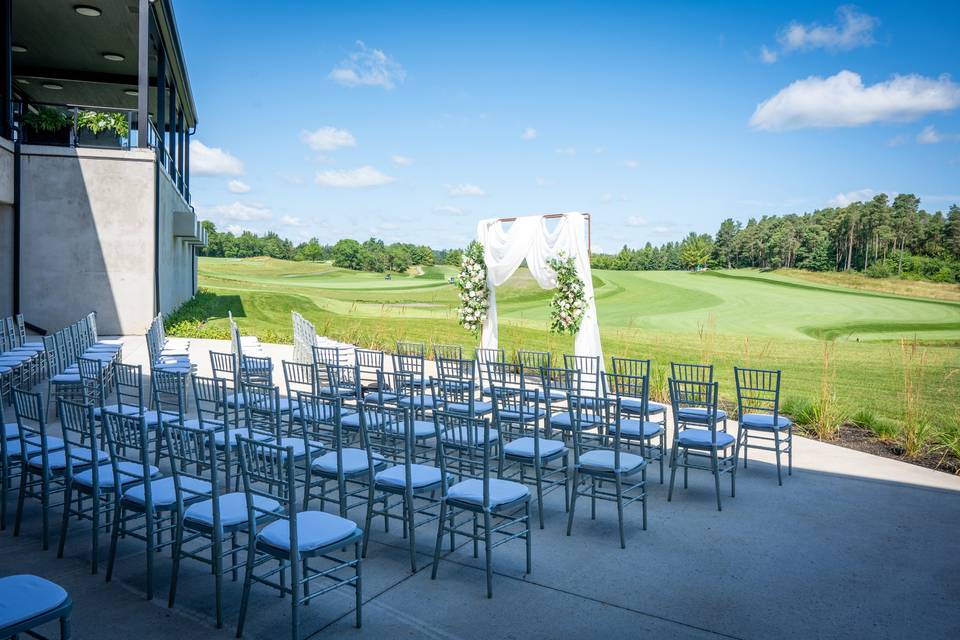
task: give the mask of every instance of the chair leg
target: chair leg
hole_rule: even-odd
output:
[[[788,475],[792,476],[792,453],[793,455],[792,446],[792,424],[788,429],[788,443],[787,441],[788,449],[787,451],[788,455]]]
[[[171,570],[171,574],[170,587],[168,597],[168,608],[173,608],[175,601],[182,546],[184,532],[183,529],[183,520],[179,518],[175,534],[175,539],[173,547],[174,551]],[[217,609],[218,629],[220,626],[219,593],[217,594],[218,605]],[[216,550],[214,546],[214,556],[216,556]]]
[[[49,549],[49,513],[50,491],[49,482],[46,470],[43,470],[43,476],[41,480],[42,528],[42,547],[45,551]]]
[[[92,498],[92,511],[91,554],[91,574],[97,574],[99,562],[99,547],[101,519],[101,498],[98,491],[95,490]]]
[[[621,549],[625,549],[625,539],[623,517],[623,507],[622,484],[621,478],[619,474],[615,474],[615,486],[617,498],[618,519],[620,542]]]
[[[485,556],[487,591],[487,597],[492,599],[492,581],[493,577],[492,566],[492,548],[491,515],[489,511],[484,511],[484,534]],[[529,522],[528,527],[529,530]]]
[[[564,494],[565,498],[564,503],[565,511],[569,511],[570,495],[569,472],[569,463],[568,454],[564,454],[563,458],[564,484]]]
[[[776,462],[777,467],[778,483],[779,486],[782,486],[781,456],[781,450],[780,437],[779,430],[774,429],[774,438]]]
[[[111,536],[111,544],[108,559],[108,563],[105,581],[110,582],[112,577],[121,525],[125,516],[124,509],[118,503],[114,510],[113,526]]]
[[[579,492],[579,473],[575,467],[573,475],[572,490],[569,509],[568,511],[567,536],[571,535],[576,503]]]
[[[433,564],[431,575],[431,579],[436,579],[445,525],[446,514],[448,507],[445,499],[441,502],[441,506],[438,524],[437,535],[434,553]]]
[[[530,511],[529,500],[525,506],[525,519],[526,563],[526,573],[529,574],[532,572],[532,539],[530,525]]]
[[[291,636],[292,640],[299,640],[300,612],[300,563],[294,556],[290,561],[291,577]]]
[[[671,474],[670,482],[668,492],[668,502],[672,500],[672,495],[674,487],[675,481],[676,472],[677,454],[677,446],[673,446],[671,453],[671,458],[670,462]]]
[[[543,501],[542,478],[542,468],[539,462],[535,462],[535,477],[537,489],[537,497],[538,509],[539,525],[541,530],[544,529]]]
[[[355,543],[355,575],[356,579],[355,586],[355,628],[361,628],[362,622],[362,594],[361,571],[361,563],[360,546],[359,541]]]
[[[255,535],[248,535],[248,540],[244,582],[242,592],[240,609],[236,637],[238,638],[242,637],[244,624],[248,605],[253,573],[255,556]]]
[[[10,480],[9,460],[3,460],[3,466],[0,470],[0,531],[6,530],[7,508],[7,504]],[[0,403],[5,401],[0,393]]]
[[[154,557],[156,550],[155,533],[154,529],[155,521],[152,513],[148,509],[145,513],[146,523],[146,531],[145,535],[147,542],[147,601],[152,600],[153,596],[153,583]]]
[[[406,526],[409,533],[409,549],[411,565],[411,572],[415,573],[417,569],[416,564],[415,518],[412,490],[408,488],[405,492],[404,498],[406,515],[405,520]]]
[[[717,500],[718,511],[722,511],[720,493],[720,484],[718,460],[718,456],[716,448],[712,449],[711,457],[712,469],[715,481],[716,496]]]
[[[64,616],[59,619],[59,623],[60,635],[61,640],[70,640],[71,636],[71,630],[70,619],[69,615]]]

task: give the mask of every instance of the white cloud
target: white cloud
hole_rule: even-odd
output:
[[[805,50],[821,48],[833,51],[842,51],[870,45],[874,43],[873,31],[879,24],[878,18],[859,12],[854,6],[841,6],[836,10],[837,24],[821,25],[814,23],[806,25],[794,21],[779,32],[778,39],[784,51]]]
[[[384,174],[374,167],[367,165],[356,169],[346,170],[331,170],[320,172],[315,175],[314,182],[322,187],[347,188],[361,188],[385,185],[396,179]]]
[[[526,140],[534,140],[537,136],[537,129],[528,127],[523,131],[521,135],[521,139]]]
[[[935,144],[941,142],[943,139],[941,135],[937,131],[933,125],[927,125],[917,136],[917,143],[922,144]]]
[[[902,146],[902,145],[907,143],[908,137],[904,135],[897,135],[887,141],[887,146],[892,147]]]
[[[305,182],[303,177],[299,175],[295,174],[291,174],[282,172],[276,172],[276,176],[289,185],[299,186],[303,186]]]
[[[877,192],[872,189],[866,188],[843,193],[838,193],[826,203],[831,207],[844,207],[852,203],[866,201],[872,199]]]
[[[482,188],[476,185],[468,183],[464,183],[458,185],[448,186],[448,193],[452,196],[483,196],[487,194]]]
[[[767,64],[772,64],[776,62],[778,57],[778,53],[770,49],[766,45],[762,45],[760,53],[760,57],[763,62]]]
[[[302,226],[302,221],[299,217],[287,215],[283,215],[279,220],[280,224],[287,226]]]
[[[559,155],[564,155],[571,156],[576,155],[576,147],[563,147],[555,149],[555,153]]]
[[[626,218],[625,223],[627,226],[636,227],[642,227],[647,225],[648,223],[647,219],[642,216],[637,215],[633,215]]]
[[[267,220],[272,218],[272,210],[261,205],[249,205],[236,201],[230,204],[209,207],[197,206],[197,210],[200,218],[211,220],[215,223],[236,222],[247,222],[261,220]]]
[[[450,205],[445,205],[441,206],[436,206],[433,210],[435,213],[448,215],[461,215],[465,213],[465,212],[462,208]]]
[[[209,147],[196,139],[192,139],[190,149],[190,170],[193,176],[241,176],[244,172],[244,165],[239,159],[220,148]]]
[[[636,160],[627,160],[624,162],[624,166],[630,169],[634,169],[638,167],[640,163]]]
[[[249,192],[251,188],[248,184],[238,179],[235,179],[228,181],[227,186],[228,190],[233,193],[240,194]]]
[[[408,166],[414,163],[414,159],[406,156],[400,155],[394,155],[390,157],[394,164],[398,166]]]
[[[665,225],[657,225],[652,228],[652,232],[656,235],[662,236],[670,234],[672,231],[672,227]]]
[[[329,77],[337,83],[347,86],[377,86],[388,90],[393,88],[405,79],[406,73],[402,66],[379,49],[368,49],[363,42],[358,40],[356,43],[357,49],[341,62],[330,72]]]
[[[314,151],[332,151],[344,147],[356,147],[356,141],[354,137],[349,131],[329,126],[325,126],[314,131],[302,130],[300,134],[300,140]]]
[[[891,79],[866,87],[859,74],[845,70],[827,78],[813,76],[794,82],[770,98],[758,104],[749,124],[755,129],[769,131],[814,127],[852,127],[882,121],[910,121],[929,113],[952,110],[960,105],[960,86],[950,80],[949,76],[943,75],[936,79],[915,75],[894,75]]]

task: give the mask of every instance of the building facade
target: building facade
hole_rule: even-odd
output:
[[[196,288],[196,255],[207,239],[190,202],[189,139],[196,129],[197,115],[170,0],[91,0],[90,5],[61,0],[1,0],[4,65],[0,70],[3,104],[0,120],[0,316],[22,313],[28,323],[41,330],[54,331],[94,309],[101,333],[142,334],[156,313],[168,313],[193,296]]]

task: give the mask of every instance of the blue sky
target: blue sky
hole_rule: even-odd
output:
[[[713,233],[722,219],[806,211],[880,192],[914,192],[931,212],[960,200],[960,49],[956,42],[960,2],[838,3],[834,2],[570,3],[419,3],[235,2],[179,1],[175,8],[200,119],[192,153],[192,192],[197,211],[223,228],[273,230],[294,240],[378,237],[448,247],[465,245],[480,218],[568,211],[591,211],[595,252],[679,239],[691,231]]]

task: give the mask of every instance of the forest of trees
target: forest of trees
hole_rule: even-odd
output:
[[[810,213],[750,218],[745,225],[731,218],[724,219],[715,236],[692,233],[682,241],[655,246],[650,243],[636,250],[625,245],[618,254],[593,254],[593,268],[623,270],[666,270],[752,267],[766,269],[792,267],[815,271],[860,271],[872,277],[899,276],[943,282],[960,282],[960,207],[953,204],[945,215],[940,211],[931,214],[919,208],[920,199],[911,194],[899,194],[892,199],[883,193],[866,202],[855,202],[844,207],[820,209]],[[322,245],[316,237],[297,246],[273,232],[265,234],[218,232],[213,224],[205,220],[209,242],[202,255],[225,257],[267,256],[284,259],[333,262],[336,266],[357,270],[401,272],[414,265],[460,264],[461,250],[437,250],[424,245],[397,243],[387,245],[373,237],[364,242],[348,239]]]

